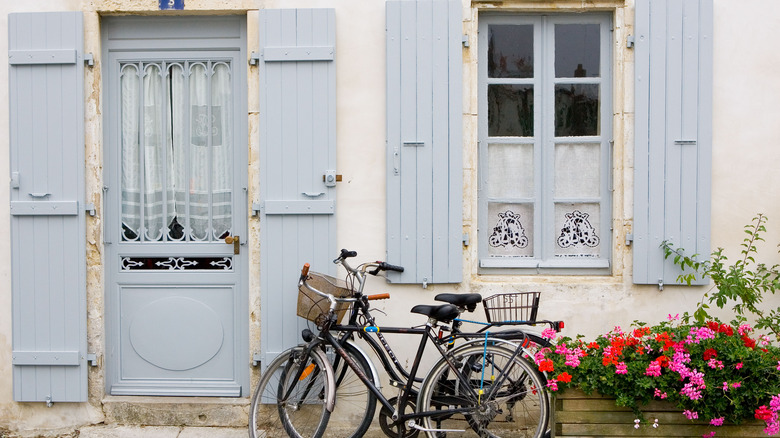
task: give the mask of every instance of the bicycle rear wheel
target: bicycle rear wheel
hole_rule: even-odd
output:
[[[549,416],[549,405],[542,379],[529,362],[520,355],[514,356],[512,349],[490,345],[468,345],[452,351],[450,359],[457,369],[453,370],[443,357],[430,371],[422,384],[417,404],[417,412],[441,411],[441,414],[433,414],[422,419],[423,428],[438,430],[447,429],[446,437],[474,436],[475,431],[478,437],[521,437],[540,438],[546,433]],[[428,436],[434,438],[438,435],[434,432],[428,432]],[[455,413],[452,409],[461,409],[462,413]]]
[[[295,347],[282,353],[272,362],[264,373],[253,396],[250,408],[249,432],[251,438],[275,438],[279,437],[308,438],[316,438],[323,435],[331,413],[326,406],[328,394],[333,384],[332,368],[323,355],[312,352],[306,355],[301,347]]]

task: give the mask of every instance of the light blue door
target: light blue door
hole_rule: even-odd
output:
[[[260,203],[261,225],[261,360],[265,363],[287,347],[300,342],[300,330],[307,325],[296,316],[297,282],[302,264],[308,261],[314,270],[327,273],[335,270],[331,260],[336,256],[335,197],[336,134],[335,113],[335,13],[329,9],[260,10],[260,136],[261,160]]]
[[[247,166],[245,17],[118,17],[105,20],[103,69],[106,118],[105,143],[105,236],[107,380],[108,392],[113,395],[235,396],[248,395],[248,337],[246,224],[247,220],[246,170]]]

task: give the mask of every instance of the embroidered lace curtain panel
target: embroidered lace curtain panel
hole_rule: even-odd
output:
[[[121,221],[123,241],[213,241],[231,235],[232,213],[232,188],[231,175],[232,140],[230,127],[233,123],[230,65],[225,62],[205,61],[187,62],[146,62],[126,63],[121,66],[121,151],[122,192]]]

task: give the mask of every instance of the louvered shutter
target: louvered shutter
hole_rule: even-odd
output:
[[[712,108],[713,15],[712,0],[636,0],[636,71],[636,98],[634,222],[634,284],[675,284],[681,271],[668,260],[664,260],[660,244],[666,239],[689,254],[710,255]]]
[[[87,400],[86,276],[84,191],[83,28],[81,12],[9,14],[9,71],[11,191],[10,195],[12,274],[13,392],[15,401],[81,402]]]
[[[462,277],[462,82],[462,19],[461,2],[452,0],[395,0],[386,2],[387,87],[387,258],[390,263],[405,266],[403,274],[388,273],[389,280],[396,283],[458,283]]]

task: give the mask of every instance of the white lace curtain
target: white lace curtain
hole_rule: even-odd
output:
[[[200,61],[165,63],[127,63],[121,67],[121,183],[122,187],[121,214],[122,239],[126,241],[213,241],[231,235],[232,215],[232,129],[233,121],[230,65],[223,62]]]

